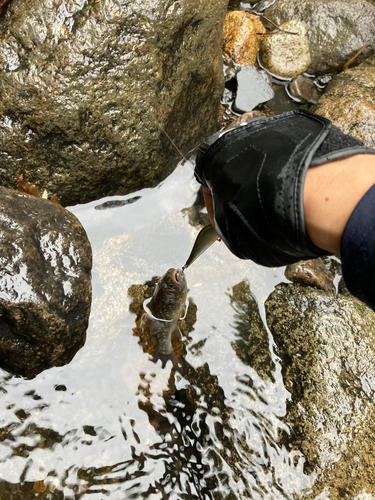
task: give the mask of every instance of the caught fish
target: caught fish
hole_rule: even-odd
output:
[[[141,330],[155,336],[157,343],[154,358],[155,362],[160,359],[164,368],[168,360],[171,360],[174,368],[177,369],[178,365],[178,361],[173,351],[172,341],[172,337],[181,338],[181,334],[177,324],[184,311],[187,293],[187,282],[183,270],[171,268],[161,277],[157,284],[153,295],[149,302],[144,304],[144,312],[140,321],[140,326]]]
[[[206,250],[219,238],[215,230],[210,223],[208,224],[199,232],[196,239],[191,252],[185,264],[182,268],[184,270],[188,267]]]

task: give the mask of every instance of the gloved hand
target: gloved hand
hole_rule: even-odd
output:
[[[223,132],[216,134],[200,147],[197,158],[195,172],[196,179],[211,191],[213,199],[215,226],[218,234],[232,252],[240,258],[252,260],[259,264],[269,267],[286,265],[300,260],[315,258],[329,253],[315,246],[306,233],[303,202],[303,188],[307,168],[371,151],[358,140],[344,134],[327,119],[304,110],[296,110],[272,117],[255,119]]]

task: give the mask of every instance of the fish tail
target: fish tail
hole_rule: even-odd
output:
[[[176,356],[173,351],[169,354],[165,354],[161,353],[157,348],[153,359],[153,362],[157,363],[158,360],[161,360],[162,364],[162,368],[164,368],[169,360],[172,362],[173,368],[176,371],[181,371],[178,360]]]

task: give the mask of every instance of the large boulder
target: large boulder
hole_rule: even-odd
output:
[[[367,46],[357,60],[358,63],[375,51],[375,3],[367,0],[306,0],[302,1],[290,0],[278,0],[265,11],[265,15],[277,24],[281,24],[292,19],[297,19],[305,23],[308,37],[311,56],[311,63],[307,71],[311,74],[322,74],[339,71],[362,47]]]
[[[58,195],[63,205],[85,202],[107,195],[124,194],[145,187],[155,186],[172,171],[180,157],[177,149],[187,152],[216,129],[223,81],[221,58],[222,29],[226,10],[227,0],[183,0],[177,3],[154,0],[139,2],[132,0],[104,0],[92,3],[79,0],[24,0],[11,2],[5,14],[0,20],[0,183],[11,189],[22,172],[27,180]],[[177,147],[173,146],[168,134]]]
[[[31,377],[48,367],[62,365],[70,361],[78,349],[83,345],[87,328],[91,304],[91,276],[92,256],[91,247],[84,229],[75,216],[60,206],[49,201],[0,188],[0,221],[1,247],[0,268],[0,366],[16,374]]]
[[[282,284],[277,286],[265,304],[268,325],[274,337],[282,362],[284,382],[290,394],[285,420],[293,430],[289,435],[284,436],[285,444],[292,450],[300,450],[304,456],[304,473],[315,474],[315,483],[311,492],[305,492],[303,498],[314,499],[328,487],[330,498],[353,498],[363,492],[375,494],[374,474],[375,448],[374,442],[375,392],[375,313],[355,298],[336,295],[296,284]]]

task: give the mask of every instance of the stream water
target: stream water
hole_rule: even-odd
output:
[[[86,229],[93,248],[93,295],[92,310],[86,343],[69,365],[48,370],[29,381],[0,371],[0,497],[6,499],[50,498],[131,499],[199,499],[286,498],[309,487],[314,478],[303,473],[304,458],[281,444],[280,436],[288,436],[289,430],[283,422],[288,396],[283,384],[280,363],[274,351],[273,340],[264,324],[264,301],[277,283],[285,280],[282,269],[266,269],[232,256],[223,243],[217,242],[186,271],[189,290],[188,297],[196,309],[196,320],[190,333],[183,362],[184,372],[171,375],[171,363],[163,369],[144,352],[133,332],[136,315],[128,310],[132,300],[127,291],[133,284],[142,284],[171,267],[181,267],[186,260],[198,230],[189,223],[187,208],[193,205],[199,188],[187,163],[180,165],[160,186],[123,197],[109,198],[70,208]],[[238,290],[245,291],[246,301],[241,301],[236,294]],[[119,203],[131,199],[132,203]]]

